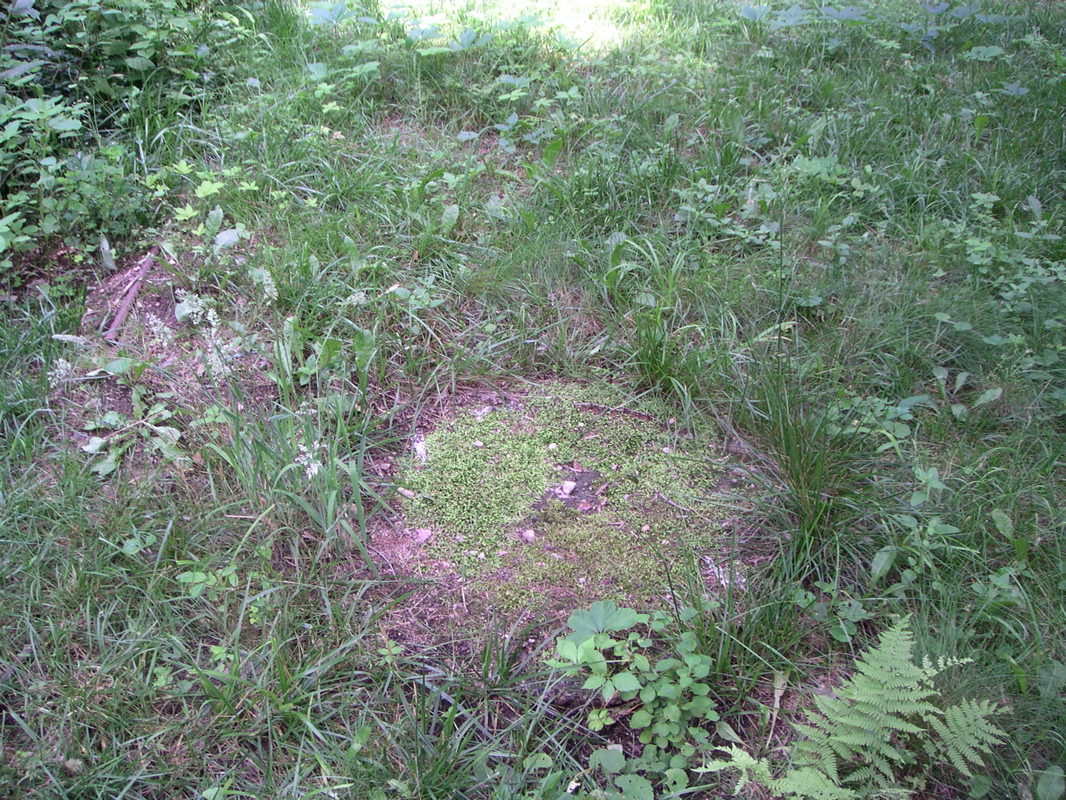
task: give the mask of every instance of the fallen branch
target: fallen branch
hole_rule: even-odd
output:
[[[104,335],[104,339],[108,341],[114,341],[126,318],[150,268],[155,262],[155,257],[159,251],[158,245],[152,247],[138,265],[138,271],[135,278],[128,288],[116,314],[108,330]]]

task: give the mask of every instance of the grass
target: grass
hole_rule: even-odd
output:
[[[0,797],[310,797],[558,800],[572,779],[616,787],[588,758],[610,743],[635,760],[640,746],[623,720],[596,732],[586,726],[590,699],[546,665],[559,618],[528,613],[543,585],[576,608],[599,596],[669,608],[710,658],[723,728],[711,725],[713,745],[738,739],[759,756],[787,743],[789,715],[846,673],[855,655],[895,620],[910,613],[922,655],[969,658],[941,688],[948,700],[986,697],[1012,710],[997,720],[1008,736],[977,778],[935,770],[936,794],[1059,800],[1055,779],[1066,765],[1063,506],[1064,377],[1063,106],[1066,95],[1066,18],[1055,3],[989,4],[983,16],[898,2],[867,5],[862,19],[794,18],[711,0],[563,7],[474,3],[350,8],[270,2],[209,11],[181,42],[206,45],[192,106],[157,83],[121,110],[95,109],[80,147],[105,159],[55,190],[103,226],[125,271],[156,241],[166,250],[115,345],[102,342],[98,315],[112,315],[129,280],[92,268],[100,251],[74,219],[7,270],[0,327]],[[554,478],[549,441],[596,470],[611,459],[572,435],[578,411],[548,421],[518,408],[505,411],[515,441],[461,411],[487,392],[534,398],[555,385],[614,397],[611,435],[635,437],[625,469],[667,470],[641,458],[646,441],[687,451],[684,506],[714,509],[716,535],[685,552],[641,547],[596,516],[577,526],[544,522],[545,537],[578,561],[501,588],[468,565],[450,572],[425,565],[457,554],[412,547],[409,527],[470,528],[496,550]],[[658,520],[684,538],[691,525],[635,488],[628,493],[627,526]],[[455,469],[412,469],[412,443],[423,436]],[[647,755],[641,770],[663,799],[677,777]],[[121,177],[130,212],[102,199]],[[473,466],[456,450],[484,439]],[[719,797],[730,787],[713,783],[690,796]],[[489,478],[491,491],[469,493],[464,482]]]

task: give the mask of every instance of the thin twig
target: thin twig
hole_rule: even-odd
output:
[[[114,341],[118,332],[123,325],[131,307],[150,268],[155,262],[155,258],[160,248],[155,244],[139,264],[137,275],[127,290],[123,300],[109,328],[103,337],[108,341]]]

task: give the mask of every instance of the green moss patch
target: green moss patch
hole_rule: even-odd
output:
[[[405,503],[410,526],[432,530],[424,551],[430,557],[468,578],[479,595],[500,609],[523,608],[539,602],[571,607],[576,600],[605,597],[651,600],[667,579],[668,566],[688,551],[713,545],[720,537],[719,512],[711,500],[720,474],[710,430],[687,431],[675,423],[667,406],[655,400],[629,398],[613,387],[548,384],[532,393],[456,416],[425,437],[425,463],[415,462],[405,480],[416,496]]]

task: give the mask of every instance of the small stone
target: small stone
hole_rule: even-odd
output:
[[[531,529],[525,529],[519,532],[519,538],[528,543],[532,543],[536,538],[535,532]]]
[[[425,528],[419,528],[414,531],[415,537],[415,541],[419,544],[425,543],[427,541],[432,537],[433,533],[431,529]]]
[[[562,497],[569,497],[577,487],[577,483],[573,481],[564,481],[561,485],[559,491]]]
[[[558,449],[558,445],[553,442],[548,444],[547,449],[550,451],[554,451]]]
[[[398,493],[405,497],[409,499],[413,499],[416,497],[416,493],[409,489],[401,487],[397,488]]]
[[[471,443],[474,448],[481,449],[485,446],[483,442],[479,440],[475,440],[475,441]]]

